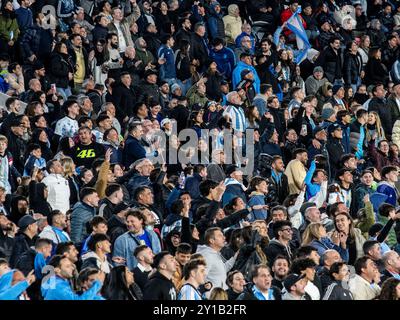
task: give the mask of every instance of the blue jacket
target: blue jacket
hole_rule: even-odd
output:
[[[245,193],[239,183],[235,184],[230,184],[227,186],[222,198],[222,205],[224,206],[230,202],[233,198],[238,197],[239,197],[246,203],[247,201]]]
[[[125,142],[125,144],[123,152],[123,164],[127,169],[134,162],[139,159],[147,158],[146,157],[146,151],[142,144],[141,144],[139,140],[130,135],[129,135]]]
[[[72,214],[71,215],[71,239],[74,243],[78,244],[83,242],[83,241],[87,235],[87,223],[95,216],[96,212],[96,208],[82,202],[79,202],[74,205]]]
[[[21,32],[23,33],[25,30],[33,25],[33,17],[32,12],[30,8],[25,8],[21,7],[16,10],[15,11],[16,16],[18,25]]]
[[[117,238],[114,244],[113,253],[113,257],[121,257],[125,258],[126,262],[126,266],[132,271],[137,265],[137,261],[133,254],[136,247],[142,244],[139,238],[128,231]],[[145,230],[145,231],[150,239],[152,246],[152,250],[154,254],[161,252],[161,245],[159,239],[157,235],[154,231],[150,230]]]
[[[388,197],[385,202],[394,206],[397,207],[397,195],[395,187],[393,187],[386,182],[387,181],[383,181],[379,183],[377,188],[377,192],[387,195]]]
[[[325,237],[320,240],[314,240],[310,243],[310,247],[311,246],[318,250],[318,254],[322,257],[325,251],[329,249],[333,249],[337,251],[340,255],[344,262],[348,262],[349,258],[349,256],[348,249],[344,249],[341,247],[334,244],[329,238]]]
[[[25,280],[18,283],[13,286],[11,286],[12,280],[14,273],[17,270],[12,270],[0,276],[0,300],[19,300],[19,296],[29,287],[29,283]]]
[[[173,50],[165,45],[162,45],[158,50],[157,54],[158,58],[162,58],[166,59],[166,62],[160,66],[160,79],[162,80],[167,79],[176,78],[175,58]]]
[[[260,93],[260,80],[256,70],[253,66],[248,65],[241,61],[239,61],[233,71],[232,76],[232,87],[235,89],[240,82],[241,80],[241,72],[246,69],[251,70],[253,74],[254,78],[254,87],[257,95],[258,94]]]
[[[185,182],[185,187],[184,189],[188,192],[189,192],[192,199],[196,199],[200,197],[199,185],[202,180],[202,177],[198,174],[196,173],[192,176],[187,178]]]
[[[210,50],[210,59],[215,62],[216,62],[218,71],[227,79],[231,79],[232,73],[236,63],[236,58],[234,53],[232,49],[225,47],[223,47],[220,51],[216,51],[215,49]]]
[[[52,276],[42,282],[41,290],[44,300],[104,300],[98,293],[102,286],[101,282],[98,280],[95,281],[90,289],[80,295],[76,294],[72,289],[69,281],[56,276]]]
[[[319,184],[316,184],[312,183],[312,178],[314,173],[316,169],[316,165],[314,159],[311,163],[311,165],[307,173],[305,178],[306,192],[306,200],[307,200],[313,197],[320,191],[321,187]]]
[[[210,4],[209,12],[209,16],[207,20],[209,33],[211,37],[211,39],[214,39],[219,38],[224,39],[225,35],[225,29],[222,12],[218,13],[215,11],[215,7],[220,4],[219,3],[215,1]]]

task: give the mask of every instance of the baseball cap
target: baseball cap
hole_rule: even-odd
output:
[[[290,274],[284,281],[284,286],[287,291],[290,292],[290,288],[294,285],[299,281],[305,277],[305,274],[301,275],[295,274]]]
[[[24,215],[24,216],[20,218],[18,222],[18,226],[22,231],[26,229],[29,225],[36,223],[36,221],[32,216],[28,215]]]
[[[313,130],[313,135],[315,136],[318,132],[326,130],[325,129],[325,128],[321,126],[316,126]]]
[[[328,128],[328,134],[330,134],[337,130],[342,130],[341,126],[339,124],[335,123],[333,124],[331,124]]]

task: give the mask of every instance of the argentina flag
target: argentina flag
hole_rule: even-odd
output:
[[[277,28],[276,32],[274,34],[274,43],[278,46],[280,34],[285,26],[287,28],[294,33],[296,37],[296,41],[298,50],[294,52],[295,60],[294,63],[299,64],[305,59],[307,52],[311,47],[305,30],[302,23],[301,18],[298,16],[301,12],[301,6],[299,6],[296,11],[282,26]]]

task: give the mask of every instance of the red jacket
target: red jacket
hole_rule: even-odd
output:
[[[284,10],[281,14],[281,22],[282,24],[288,20],[293,14],[289,7],[288,9]],[[284,33],[285,37],[286,36],[290,35],[292,32],[287,28],[285,28],[283,33]],[[306,29],[306,25],[307,26],[305,21],[302,17],[300,13],[299,16],[301,19],[304,29]]]

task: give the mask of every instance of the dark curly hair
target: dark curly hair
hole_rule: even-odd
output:
[[[398,297],[396,292],[396,288],[399,283],[400,285],[400,280],[399,280],[395,278],[389,278],[383,282],[381,292],[379,298],[379,300],[398,300]]]

